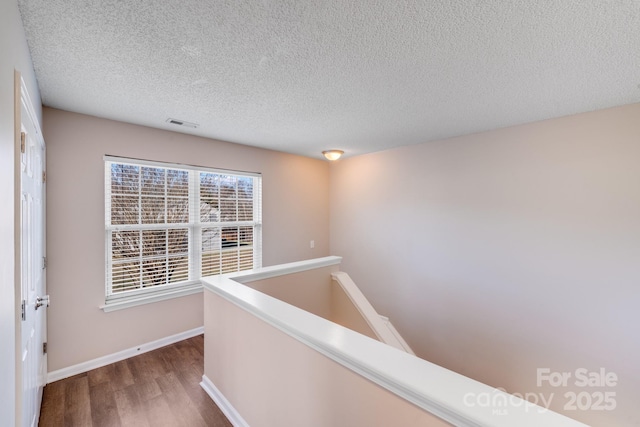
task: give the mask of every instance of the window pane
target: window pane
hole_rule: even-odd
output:
[[[253,268],[253,227],[225,227],[221,229],[222,234],[221,245],[220,268],[222,273],[245,270]]]
[[[140,288],[140,280],[141,266],[140,262],[137,260],[132,262],[118,263],[113,264],[111,272],[112,280],[112,293],[116,293]]]
[[[188,255],[189,251],[189,234],[188,229],[172,229],[168,230],[168,251],[169,255],[173,255],[182,254]]]
[[[204,276],[220,274],[221,270],[221,258],[220,260],[221,252],[219,251],[210,251],[208,252],[203,252],[202,257],[202,275]]]
[[[237,201],[233,200],[221,199],[220,202],[220,211],[221,221],[226,222],[237,221]]]
[[[202,252],[218,251],[222,249],[221,242],[221,232],[220,228],[216,227],[210,228],[203,228],[202,233]]]
[[[204,276],[216,274],[220,274],[220,258],[222,246],[221,245],[221,229],[218,227],[208,227],[202,229],[201,239],[202,241],[202,275]]]
[[[168,274],[168,283],[174,283],[188,280],[189,270],[189,260],[188,256],[183,256],[175,258],[170,258],[168,266],[169,269]]]
[[[238,205],[238,221],[253,221],[253,201],[239,200]]]
[[[146,258],[153,257],[165,256],[167,251],[167,230],[162,229],[160,230],[146,230],[142,231],[142,256]]]
[[[117,225],[128,224],[134,224],[138,223],[139,217],[139,200],[137,196],[122,196],[114,195],[111,199],[111,224]]]
[[[237,178],[233,176],[220,175],[220,197],[227,198],[235,198],[237,195],[236,190],[237,182]]]
[[[206,201],[217,200],[219,197],[219,175],[217,174],[201,172],[200,175],[200,196],[201,200]]]
[[[141,190],[142,194],[147,194],[164,195],[165,185],[165,169],[161,168],[141,167],[141,173],[142,185]]]
[[[238,180],[238,198],[243,199],[247,199],[251,200],[253,197],[253,178],[249,177],[239,177]]]
[[[218,222],[220,221],[219,198],[219,175],[211,173],[200,173],[200,223]]]
[[[241,247],[239,253],[239,266],[238,270],[240,271],[253,269],[254,256],[253,251],[253,246],[247,246],[245,247]]]
[[[251,246],[253,243],[253,227],[249,227],[245,226],[246,227],[239,227],[238,231],[239,241],[239,246]]]
[[[189,175],[188,171],[168,169],[167,172],[167,196],[175,196],[188,197],[189,183]]]
[[[220,212],[218,208],[218,202],[212,203],[201,201],[200,206],[200,223],[216,222],[220,222]]]
[[[222,245],[221,243],[222,248],[231,248],[237,246],[238,234],[238,227],[223,227],[222,230]]]
[[[253,227],[239,227],[238,255],[239,261],[239,270],[245,270],[253,268],[253,245],[254,241],[253,236]]]
[[[154,224],[165,223],[165,198],[161,197],[154,197],[142,196],[141,201],[141,214],[142,224]]]
[[[116,231],[112,232],[112,259],[117,260],[123,258],[140,257],[140,231],[134,230],[136,231]]]
[[[221,273],[228,273],[238,271],[238,266],[237,251],[233,249],[231,250],[223,250],[221,258]]]
[[[111,164],[111,192],[114,194],[137,194],[139,187],[139,172],[140,168],[138,166],[123,164]]]
[[[189,223],[189,202],[188,198],[179,198],[171,197],[167,199],[167,223]]]
[[[142,287],[156,286],[166,284],[167,282],[167,263],[165,259],[159,260],[147,260],[143,261],[142,266]]]
[[[189,252],[188,239],[189,233],[187,228],[180,229],[142,230],[142,237],[143,248],[142,275],[142,287],[154,286],[188,280],[189,276]]]

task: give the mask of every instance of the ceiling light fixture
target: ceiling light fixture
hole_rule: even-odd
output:
[[[340,150],[327,150],[322,152],[322,153],[328,160],[333,161],[338,160],[344,153],[344,151]]]

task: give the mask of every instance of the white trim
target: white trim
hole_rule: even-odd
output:
[[[221,410],[234,427],[250,427],[248,423],[244,420],[240,414],[206,375],[203,375],[200,385]]]
[[[280,265],[260,268],[225,274],[220,276],[232,279],[237,282],[244,283],[305,271],[335,265],[339,265],[343,257],[335,256],[326,257],[289,263]],[[208,276],[209,278],[218,276]]]
[[[204,289],[218,295],[274,327],[347,368],[434,415],[456,426],[473,427],[487,426],[504,427],[536,427],[542,425],[549,427],[585,427],[583,423],[539,406],[429,362],[317,316],[244,285],[252,279],[265,277],[264,270],[268,272],[267,277],[275,277],[282,274],[288,274],[291,270],[300,271],[295,263],[255,270],[247,274],[238,273],[202,278]],[[495,417],[491,407],[465,405],[465,396],[482,396],[499,397],[508,413],[505,417]],[[318,260],[303,262],[308,267]]]
[[[163,338],[121,351],[54,371],[47,373],[47,384],[101,367],[163,347],[204,333],[204,328],[203,326]]]
[[[100,308],[105,312],[109,312],[124,309],[156,302],[185,296],[197,293],[201,293],[203,289],[201,282],[197,281],[198,282],[188,286],[184,286],[174,289],[164,289],[160,292],[154,293],[145,293],[114,299],[107,300]]]

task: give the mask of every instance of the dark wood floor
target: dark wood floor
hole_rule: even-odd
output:
[[[83,427],[116,426],[154,427],[163,426],[232,426],[199,384],[203,374],[203,336],[201,335],[129,359],[49,384],[45,386],[39,426],[79,426]]]

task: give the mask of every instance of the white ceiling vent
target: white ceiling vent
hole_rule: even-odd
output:
[[[188,127],[193,128],[198,128],[200,124],[188,122],[187,121],[170,118],[169,118],[165,121],[168,123],[180,126]]]

